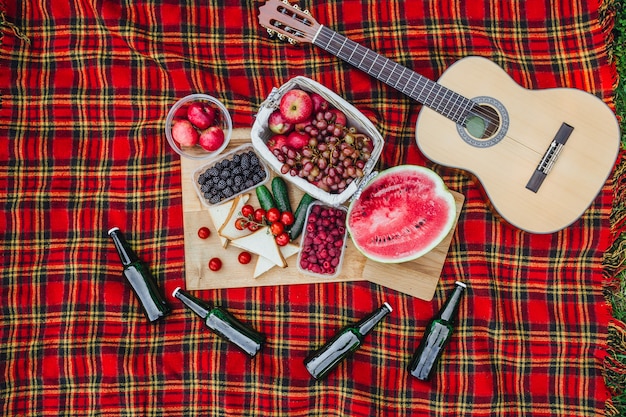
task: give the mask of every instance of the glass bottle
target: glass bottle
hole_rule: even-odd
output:
[[[155,322],[170,313],[170,308],[165,299],[162,295],[147,265],[139,259],[117,226],[108,231],[109,236],[112,238],[123,266],[123,275],[131,286],[133,290],[140,302],[146,315],[151,322]]]
[[[410,373],[418,379],[426,381],[432,376],[433,371],[453,333],[453,321],[457,311],[461,297],[466,288],[466,284],[456,281],[456,287],[436,316],[431,320],[426,329],[422,340],[410,364],[409,369]]]
[[[207,326],[220,337],[234,344],[251,357],[254,357],[260,350],[264,341],[264,336],[249,326],[242,323],[224,308],[217,306],[212,306],[178,287],[174,291],[172,295],[182,301],[186,307],[202,318]]]
[[[362,343],[365,336],[387,315],[393,311],[390,305],[385,302],[381,307],[357,323],[344,328],[323,346],[309,355],[304,362],[306,368],[315,379],[320,379],[327,375],[334,368],[345,358],[358,349]]]

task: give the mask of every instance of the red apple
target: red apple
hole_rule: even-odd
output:
[[[275,148],[276,149],[281,149],[283,145],[287,145],[287,136],[283,135],[274,135],[268,140],[267,145],[269,150],[273,152]]]
[[[288,146],[295,150],[299,150],[303,148],[308,145],[311,136],[301,132],[295,131],[288,135],[287,140],[287,146]]]
[[[308,92],[298,89],[292,89],[285,93],[281,99],[279,107],[280,112],[288,123],[298,123],[310,118],[313,111],[313,102]]]
[[[211,152],[217,150],[223,145],[225,138],[224,132],[221,128],[216,126],[212,126],[205,130],[200,136],[199,140],[199,144],[206,150]]]
[[[341,111],[335,108],[334,108],[329,110],[329,111],[333,113],[334,117],[334,122],[335,124],[339,124],[343,126],[347,126],[347,118],[345,114]]]
[[[197,129],[203,130],[209,128],[213,123],[215,119],[215,109],[209,105],[205,103],[198,102],[194,102],[190,104],[187,110],[187,118]]]
[[[198,133],[191,123],[186,120],[177,120],[173,125],[171,129],[171,133],[174,140],[182,146],[194,146],[198,142],[199,138]]]
[[[285,134],[289,132],[292,128],[292,124],[287,122],[282,114],[278,109],[269,116],[268,123],[269,128],[273,133],[278,134]]]
[[[305,121],[295,124],[294,128],[296,132],[297,131],[300,132],[304,131],[306,127],[312,124],[313,119],[306,119]]]
[[[310,96],[313,102],[314,112],[324,111],[329,108],[329,104],[326,99],[319,94],[314,92],[310,94]]]

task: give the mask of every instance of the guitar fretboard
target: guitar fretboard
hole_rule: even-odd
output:
[[[322,25],[313,42],[317,46],[336,56],[415,100],[432,109],[458,124],[464,125],[469,111],[471,110],[475,103],[471,100],[375,52]]]

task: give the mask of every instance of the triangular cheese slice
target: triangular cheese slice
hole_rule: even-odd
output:
[[[253,232],[247,229],[240,230],[235,227],[235,221],[240,214],[242,208],[246,203],[247,199],[241,198],[243,196],[238,196],[235,200],[227,217],[222,225],[218,231],[219,235],[231,241],[238,238],[252,234]]]
[[[263,256],[258,256],[253,275],[254,279],[258,277],[272,268],[277,265],[275,263],[268,259]],[[300,251],[300,246],[290,243],[286,244],[288,245],[278,247],[285,260],[296,254]]]
[[[230,213],[232,208],[240,198],[245,204],[248,200],[251,194],[244,194],[239,196],[234,199],[222,204],[216,205],[209,208],[208,210],[214,225],[217,230],[218,230],[223,226],[227,219]],[[218,231],[218,236],[223,248],[227,247],[229,241],[228,238],[221,236]]]
[[[252,252],[266,258],[271,261],[276,265],[282,267],[286,267],[286,262],[281,253],[273,235],[269,231],[269,227],[263,226],[253,233],[246,236],[231,240],[231,244],[247,251]]]

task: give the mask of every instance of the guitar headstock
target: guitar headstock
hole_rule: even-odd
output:
[[[267,29],[270,35],[277,34],[280,39],[287,39],[291,43],[305,42],[306,43],[312,43],[316,34],[320,27],[320,24],[312,18],[307,10],[302,10],[295,5],[292,5],[285,0],[268,0],[264,5],[259,8],[259,23]]]

